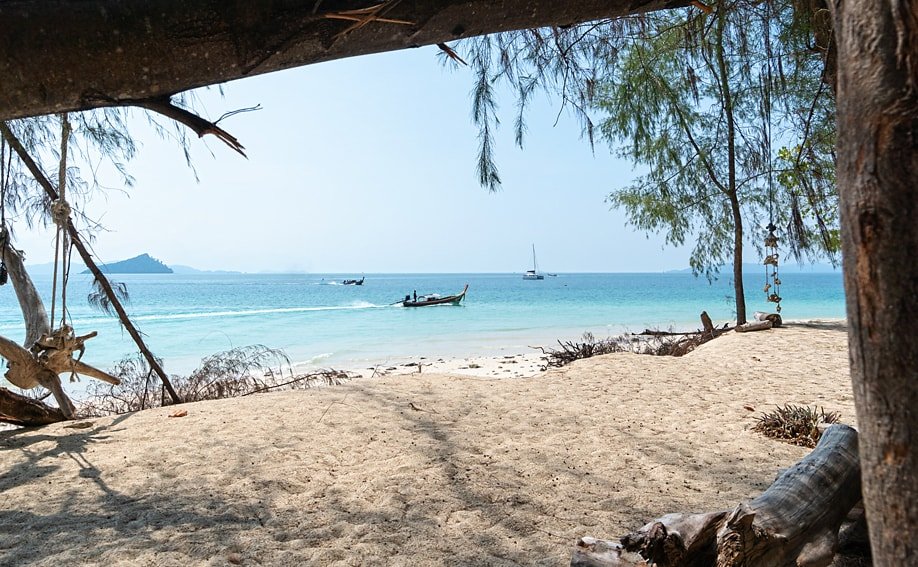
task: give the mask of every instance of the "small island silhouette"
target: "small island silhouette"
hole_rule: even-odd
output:
[[[135,257],[121,261],[107,264],[100,264],[99,267],[103,273],[140,273],[144,274],[159,273],[173,273],[172,269],[160,261],[152,257],[149,254],[145,253]],[[88,268],[81,273],[89,273]]]

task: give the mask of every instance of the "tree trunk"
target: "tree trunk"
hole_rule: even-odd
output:
[[[669,514],[622,538],[620,542],[582,538],[573,552],[571,566],[644,566],[652,564],[668,567],[782,567],[823,567],[832,562],[837,547],[839,532],[849,513],[861,498],[856,430],[844,425],[833,425],[826,430],[816,449],[793,467],[784,472],[761,496],[732,510],[701,514]]]
[[[341,0],[333,2],[260,2],[233,0],[176,0],[67,2],[42,0],[20,0],[16,2],[0,2],[0,120],[122,104],[167,96],[193,88],[328,60],[446,42],[487,33],[574,23],[688,5],[684,0],[581,0],[573,3],[548,0],[416,0],[409,2],[374,0]]]
[[[718,24],[716,28],[717,40],[715,45],[722,98],[721,102],[726,119],[727,133],[728,169],[727,195],[730,204],[734,227],[733,274],[737,326],[746,323],[746,313],[743,280],[743,228],[742,215],[737,192],[736,169],[736,137],[734,115],[734,105],[730,85],[729,69],[726,60],[724,49],[723,35],[726,24],[727,6],[723,1],[717,11]]]
[[[837,175],[840,196],[844,275],[847,305],[851,370],[858,420],[862,430],[861,456],[864,481],[864,497],[875,566],[913,565],[918,557],[918,385],[918,333],[910,331],[918,315],[918,222],[918,81],[918,0],[887,1],[843,0],[828,3],[833,12],[838,48],[838,152]]]

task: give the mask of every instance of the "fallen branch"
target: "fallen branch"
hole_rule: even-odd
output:
[[[645,329],[642,333],[633,334],[630,339],[625,336],[621,336],[598,340],[590,333],[583,333],[583,342],[565,341],[557,341],[561,349],[548,349],[544,347],[538,347],[544,355],[542,359],[547,362],[541,367],[543,371],[550,367],[562,367],[574,361],[599,355],[624,352],[662,356],[682,356],[693,350],[698,346],[723,334],[731,329],[726,323],[720,328],[714,327],[706,312],[701,312],[701,320],[705,330],[685,332],[662,331]],[[658,340],[641,340],[633,337],[648,336]],[[670,340],[661,337],[683,337]]]
[[[47,405],[36,399],[21,395],[4,388],[0,388],[0,422],[21,426],[38,426],[68,420],[67,416],[58,408]]]

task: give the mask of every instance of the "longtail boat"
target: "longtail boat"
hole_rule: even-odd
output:
[[[414,299],[409,295],[406,295],[405,299],[401,302],[403,307],[418,307],[448,304],[459,305],[465,296],[468,288],[468,284],[466,284],[463,290],[459,294],[444,297],[437,294],[431,294],[419,296]]]

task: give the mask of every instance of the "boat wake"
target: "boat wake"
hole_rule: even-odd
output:
[[[276,314],[334,311],[343,311],[373,309],[388,307],[384,305],[378,305],[367,302],[355,302],[347,305],[276,308],[229,311],[220,311],[196,313],[182,313],[155,315],[143,315],[134,317],[135,320],[142,321],[211,318],[233,317]]]

